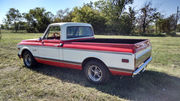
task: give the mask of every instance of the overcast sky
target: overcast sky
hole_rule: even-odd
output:
[[[85,3],[88,3],[90,1],[99,1],[97,0],[0,0],[0,24],[2,24],[2,20],[4,19],[7,12],[8,12],[9,8],[14,8],[18,9],[21,13],[24,13],[29,11],[29,9],[32,9],[36,7],[43,7],[48,11],[52,12],[54,15],[60,9],[70,8],[71,9],[76,6],[82,6],[84,2]],[[158,10],[159,11],[166,16],[170,15],[171,14],[176,12],[177,5],[178,6],[180,6],[180,0],[134,0],[134,2],[132,6],[136,8],[134,9],[138,9],[142,7],[146,2],[150,1],[152,2],[152,6],[157,8]]]

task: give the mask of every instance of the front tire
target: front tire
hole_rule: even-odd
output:
[[[105,83],[109,80],[110,74],[106,66],[102,63],[98,61],[92,60],[88,62],[87,62],[84,67],[84,70],[86,77],[88,80],[89,81],[96,84],[101,84]]]
[[[28,68],[32,68],[38,63],[36,61],[32,55],[29,51],[25,51],[24,53],[23,51],[23,59],[24,65]]]

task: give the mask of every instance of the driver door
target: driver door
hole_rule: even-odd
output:
[[[62,48],[60,46],[60,41],[61,31],[60,26],[50,26],[46,32],[41,42],[41,45],[38,50],[39,57],[40,57],[44,59],[56,61],[57,60],[62,60],[63,56],[62,58]]]

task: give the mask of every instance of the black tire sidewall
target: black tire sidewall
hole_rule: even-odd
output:
[[[28,51],[24,51],[26,52],[23,52],[23,59],[24,65],[28,68],[33,68],[33,65],[34,67],[36,63],[34,58],[32,54]],[[31,59],[31,62],[29,67],[27,64],[26,64],[24,56],[25,54],[29,54]]]

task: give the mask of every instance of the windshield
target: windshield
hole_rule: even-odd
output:
[[[91,27],[87,26],[69,26],[71,27],[67,27],[67,38],[73,38],[84,37],[93,36],[93,32]]]

